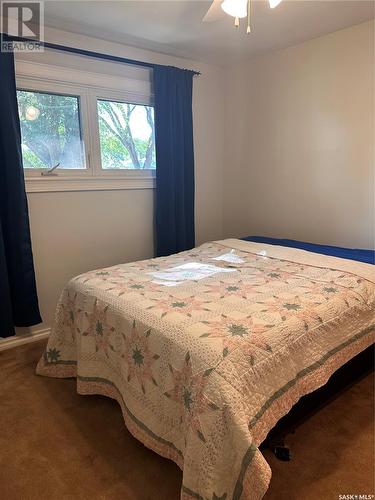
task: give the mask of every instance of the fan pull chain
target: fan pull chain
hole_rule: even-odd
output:
[[[247,30],[247,34],[250,34],[251,32],[251,0],[248,0],[248,21]]]
[[[240,24],[239,18],[237,16],[235,19],[235,27],[239,28]]]

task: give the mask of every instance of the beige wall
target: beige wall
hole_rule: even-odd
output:
[[[63,287],[70,278],[91,269],[152,257],[153,253],[153,189],[142,190],[42,193],[28,193],[30,221],[39,300],[44,323],[30,329],[36,332],[51,325],[57,300]],[[47,30],[48,41],[116,54],[131,58],[195,69],[203,74],[194,80],[194,93],[193,102],[196,170],[196,238],[198,243],[222,237],[222,177],[223,155],[223,97],[218,76],[221,70],[209,65],[176,58],[55,30]],[[37,56],[26,57],[21,58],[41,62]],[[52,64],[59,64],[60,57],[55,57]],[[19,329],[19,333],[27,333],[29,329]]]
[[[153,251],[153,229],[152,224],[153,202],[153,190],[125,190],[123,191],[99,191],[44,193],[29,193],[28,198],[32,238],[39,299],[44,324],[34,328],[35,331],[51,324],[57,300],[62,288],[71,277],[89,270],[112,265],[118,263],[150,257]]]
[[[269,54],[233,67],[226,74],[226,113],[224,185],[224,236],[240,236],[254,234],[293,238],[313,242],[366,248],[374,246],[374,22],[367,22],[302,44]]]

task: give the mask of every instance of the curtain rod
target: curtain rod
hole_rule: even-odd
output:
[[[24,37],[10,36],[6,34],[2,34],[3,40],[11,42],[27,42],[36,43],[44,47],[49,49],[62,51],[99,59],[107,60],[115,62],[149,68],[153,68],[163,66],[167,67],[170,65],[163,65],[142,61],[135,60],[109,54],[91,51],[90,50],[82,49],[77,48],[43,41],[44,42],[36,42]],[[201,73],[197,71],[191,70],[185,70],[190,71],[195,75],[200,75]],[[181,67],[176,69],[182,69]]]

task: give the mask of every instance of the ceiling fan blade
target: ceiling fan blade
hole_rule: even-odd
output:
[[[213,0],[213,1],[209,9],[203,19],[203,22],[205,22],[209,23],[218,21],[226,16],[224,12],[221,8],[221,4],[223,0]]]

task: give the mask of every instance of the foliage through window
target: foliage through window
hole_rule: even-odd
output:
[[[17,95],[21,127],[23,160],[24,168],[41,169],[50,169],[59,163],[59,168],[68,169],[85,169],[85,159],[81,129],[79,97],[75,96],[25,90],[18,90]]]
[[[98,100],[97,104],[99,121],[100,146],[101,154],[101,163],[103,169],[156,169],[155,156],[154,123],[154,114],[153,107],[106,100]]]

